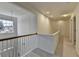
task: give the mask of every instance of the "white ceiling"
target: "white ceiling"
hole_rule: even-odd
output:
[[[61,17],[60,16],[65,14],[72,13],[76,7],[78,3],[76,2],[19,2],[18,1],[19,5],[26,7],[25,8],[28,6],[29,6],[34,9],[35,9],[45,15],[49,17],[51,15],[55,18]],[[49,11],[51,13],[49,15],[45,13]]]
[[[24,14],[28,13],[28,11],[14,4],[7,2],[0,2],[0,14],[11,16],[17,17],[19,16],[26,15]]]

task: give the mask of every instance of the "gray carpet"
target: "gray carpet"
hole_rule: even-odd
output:
[[[49,53],[39,48],[37,48],[35,49],[27,55],[24,57],[56,57],[56,55]]]

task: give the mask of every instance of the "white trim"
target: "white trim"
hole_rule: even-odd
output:
[[[21,56],[21,57],[25,57],[25,56],[35,49],[37,48],[35,48],[28,51],[28,52]]]
[[[14,48],[15,47],[11,47],[9,48],[1,50],[3,51],[0,50],[0,53],[7,51]]]
[[[58,31],[52,34],[47,34],[41,33],[43,34],[39,33],[37,34],[40,35],[44,35],[53,36],[59,33],[61,31]]]

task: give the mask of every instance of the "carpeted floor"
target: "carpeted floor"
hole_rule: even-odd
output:
[[[56,57],[56,55],[49,53],[39,48],[37,48],[35,49],[27,55],[24,57]]]

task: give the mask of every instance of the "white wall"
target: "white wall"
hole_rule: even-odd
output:
[[[60,38],[56,38],[60,35],[56,34],[55,38],[53,35],[49,36],[51,35],[46,35],[40,34],[42,35],[38,35],[38,46],[37,47],[49,53],[54,54],[56,50],[58,42],[58,39]]]
[[[78,5],[74,11],[74,13],[76,16],[76,50],[79,56],[79,3]]]
[[[18,24],[17,22],[18,26],[17,24],[18,28],[18,35],[23,35],[35,33],[37,32],[37,19],[36,15],[32,13],[27,11],[27,13],[26,14],[19,17],[18,18]]]
[[[36,14],[35,14],[30,11],[26,10],[26,13],[23,15],[18,17],[17,26],[18,31],[17,29],[18,33],[18,37],[20,35],[25,35],[32,34],[37,32],[37,18]],[[37,48],[37,41],[35,35],[34,37],[30,36],[32,37],[26,37],[23,41],[25,42],[22,42],[21,38],[18,43],[19,43],[19,52],[20,56],[28,55],[27,54],[28,52],[36,48]]]

